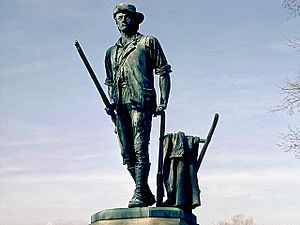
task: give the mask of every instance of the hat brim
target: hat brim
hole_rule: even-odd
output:
[[[144,15],[140,12],[136,12],[135,15],[136,13],[135,17],[137,20],[137,21],[139,24],[143,22],[144,18]]]
[[[131,11],[126,9],[122,10],[119,9],[118,11],[114,13],[114,19],[115,17],[118,13],[122,13],[130,15],[130,16],[136,20],[139,24],[143,22],[144,18],[144,16],[141,12],[137,12]]]

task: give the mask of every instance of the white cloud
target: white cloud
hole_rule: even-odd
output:
[[[41,144],[54,144],[60,141],[62,137],[58,137],[52,132],[50,128],[45,126],[39,125],[35,125],[31,123],[23,121],[12,121],[8,120],[3,123],[1,129],[2,133],[0,147],[2,148],[14,146],[21,146]]]
[[[226,198],[239,198],[248,197],[257,200],[263,199],[267,199],[271,200],[275,198],[278,199],[289,198],[293,198],[295,194],[300,194],[297,187],[300,187],[300,172],[296,170],[286,169],[279,170],[275,168],[265,169],[254,169],[247,171],[247,169],[241,171],[235,170],[236,171],[219,172],[213,172],[205,171],[207,172],[200,177],[200,181],[204,187],[210,190],[210,192],[219,195],[221,195]],[[286,192],[285,190],[290,190],[290,192]]]

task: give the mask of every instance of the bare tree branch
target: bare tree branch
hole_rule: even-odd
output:
[[[298,16],[299,14],[300,16],[300,0],[283,0],[282,5],[282,7],[288,10],[289,12],[290,17],[289,18]]]
[[[300,52],[300,39],[297,37],[295,37],[294,40],[288,39],[288,44],[286,44],[297,52]]]
[[[300,159],[300,129],[296,127],[297,128],[291,128],[290,126],[288,127],[289,131],[287,134],[281,134],[280,139],[281,139],[281,143],[277,145],[280,147],[286,152],[291,152],[295,153],[295,157],[299,159]]]
[[[300,72],[295,81],[286,81],[283,86],[279,88],[283,96],[281,103],[272,110],[272,112],[280,112],[284,111],[293,116],[295,112],[300,112]],[[288,133],[279,135],[282,142],[277,145],[282,148],[283,151],[287,152],[291,152],[295,153],[296,158],[300,158],[300,130],[299,125],[293,127],[289,126],[288,129]],[[289,11],[289,18],[299,16],[300,14],[300,0],[283,0],[282,7]],[[300,53],[300,38],[297,37],[292,40],[288,38],[288,45],[295,51]]]
[[[254,222],[252,218],[247,218],[249,219],[244,218],[244,216],[240,214],[235,216],[230,219],[230,222],[226,221],[227,220],[223,221],[221,221],[217,224],[220,225],[254,225]]]
[[[283,87],[279,87],[281,92],[283,96],[283,98],[280,104],[273,109],[272,112],[274,112],[287,111],[290,115],[294,114],[295,111],[300,112],[300,76],[298,77],[297,77],[295,81],[285,81]]]

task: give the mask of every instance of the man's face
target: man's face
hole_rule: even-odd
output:
[[[135,21],[130,15],[123,13],[118,13],[115,17],[115,19],[117,26],[120,31],[125,33],[131,31],[132,29],[135,25]]]

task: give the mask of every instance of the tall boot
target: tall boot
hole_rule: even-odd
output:
[[[150,168],[150,164],[143,164],[135,166],[135,177],[136,187],[133,198],[131,200],[128,205],[129,208],[136,207],[142,207],[149,206],[151,203],[154,204],[155,200],[154,196],[151,192],[147,182],[148,180],[149,172]]]
[[[145,207],[153,205],[155,203],[156,203],[155,197],[152,193],[148,184],[147,183],[145,191],[144,200]]]
[[[145,172],[146,172],[144,167],[146,167],[143,165],[137,165],[139,166],[135,166],[135,182],[136,186],[133,197],[132,198],[129,202],[128,206],[129,208],[138,207],[143,207],[144,205],[143,197],[145,186],[147,179]]]
[[[154,204],[156,202],[155,197],[152,193],[148,184],[148,179],[150,168],[150,164],[151,166],[150,162],[149,164],[142,165],[144,166],[146,181],[145,179],[144,193],[143,198],[144,202],[144,206],[150,206]]]
[[[153,205],[156,202],[155,197],[152,193],[149,186],[147,182],[146,183],[145,188],[142,195],[143,201],[145,207]],[[127,168],[130,174],[134,181],[136,180],[135,166],[128,166]],[[149,171],[147,173],[147,179],[148,177],[150,168],[150,164],[148,165],[142,165],[146,168],[144,169]],[[129,202],[133,202],[135,198],[135,191],[133,198],[132,196],[132,200]]]

